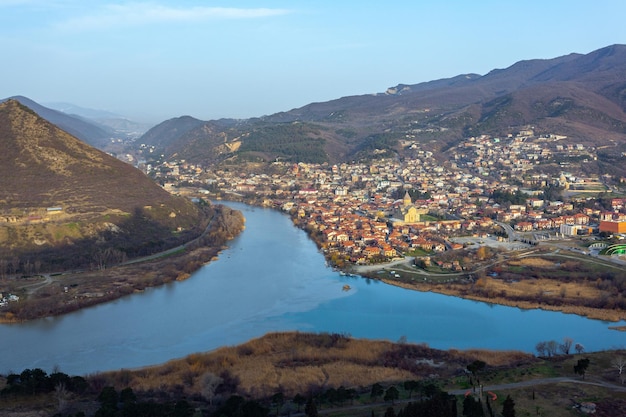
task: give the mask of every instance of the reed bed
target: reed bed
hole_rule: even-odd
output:
[[[228,394],[236,393],[250,398],[264,398],[280,391],[289,397],[299,394],[306,395],[323,389],[343,387],[368,387],[375,383],[391,383],[429,378],[435,374],[444,377],[462,372],[466,365],[475,360],[481,360],[492,366],[498,366],[532,360],[532,355],[516,352],[501,352],[482,350],[460,351],[453,350],[448,352],[432,349],[425,345],[397,344],[386,341],[374,341],[354,339],[339,334],[314,334],[294,332],[273,333],[238,346],[221,348],[212,352],[193,354],[183,359],[171,361],[161,366],[149,367],[134,371],[119,371],[103,374],[106,383],[120,389],[130,385],[137,392],[181,391],[189,396],[207,396],[207,382],[217,378],[224,383],[214,391],[228,390]]]

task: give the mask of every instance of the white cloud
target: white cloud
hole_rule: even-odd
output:
[[[196,22],[210,20],[239,19],[253,19],[284,15],[292,12],[286,9],[254,8],[200,7],[179,8],[149,3],[130,3],[128,4],[110,4],[102,8],[94,14],[81,16],[65,20],[55,25],[61,29],[75,31],[102,29],[120,26],[133,26],[172,22]]]

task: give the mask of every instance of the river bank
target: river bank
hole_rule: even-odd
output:
[[[470,270],[462,274],[433,274],[409,267],[412,262],[412,257],[383,264],[373,265],[361,265],[353,267],[352,271],[369,278],[406,289],[425,292],[432,292],[466,299],[528,310],[537,309],[573,314],[597,320],[616,322],[626,319],[626,311],[619,309],[609,309],[595,308],[584,304],[595,297],[602,296],[602,292],[592,283],[562,282],[547,278],[508,282],[485,275],[478,280],[466,280],[461,277],[474,273]],[[618,327],[613,326],[614,330],[622,330],[624,326]],[[381,277],[380,271],[387,272]],[[535,299],[522,299],[526,297]],[[392,269],[395,274],[391,274]]]
[[[412,258],[399,260],[385,264],[356,266],[352,269],[363,276],[403,288],[418,291],[433,292],[487,303],[519,308],[524,310],[539,309],[577,315],[597,320],[616,322],[626,319],[626,311],[619,308],[599,308],[591,305],[597,300],[606,297],[609,291],[603,289],[598,280],[586,279],[581,281],[553,279],[548,276],[540,278],[531,277],[532,273],[530,266],[527,279],[505,280],[482,273],[480,278],[467,279],[469,276],[483,270],[484,266],[477,264],[475,270],[449,274],[433,274],[411,266]],[[526,258],[525,263],[529,265],[545,263],[541,256],[534,258]],[[505,267],[510,263],[520,263],[512,258],[500,264]],[[381,271],[386,273],[381,276]]]
[[[133,293],[141,292],[148,288],[186,279],[202,266],[216,259],[228,241],[234,238],[244,230],[245,219],[241,213],[226,206],[216,205],[214,215],[205,232],[199,237],[178,248],[171,249],[164,252],[105,269],[78,271],[23,278],[14,278],[5,284],[6,292],[20,295],[20,301],[7,304],[0,312],[0,323],[17,323],[47,317],[61,315],[99,304],[112,301]]]
[[[446,285],[435,284],[409,283],[386,278],[379,281],[392,285],[411,290],[426,292],[433,292],[491,304],[496,304],[509,307],[514,307],[526,310],[536,309],[560,312],[568,314],[573,314],[591,319],[612,322],[618,322],[626,319],[624,311],[615,311],[581,306],[565,305],[558,306],[535,302],[514,300],[509,299],[502,297],[496,297],[492,298],[488,297],[467,294],[467,287],[463,285],[446,284]],[[626,326],[609,326],[612,330],[626,331]]]

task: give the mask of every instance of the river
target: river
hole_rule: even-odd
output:
[[[514,349],[533,352],[536,342],[570,337],[589,351],[625,347],[626,334],[608,329],[608,325],[622,325],[626,323],[608,323],[563,313],[498,306],[437,294],[412,291],[357,277],[342,276],[326,266],[324,258],[306,234],[293,226],[289,217],[279,212],[235,203],[227,204],[243,211],[246,218],[246,228],[216,260],[204,266],[185,281],[173,283],[63,316],[43,319],[21,324],[0,325],[0,373],[19,372],[26,368],[41,368],[48,372],[57,369],[72,375],[86,375],[94,372],[158,364],[196,352],[210,351],[221,346],[238,344],[272,331],[290,330],[345,333],[360,338],[396,340],[403,338],[410,342],[425,343],[436,348],[467,348]],[[352,288],[348,291],[342,290],[345,283]]]

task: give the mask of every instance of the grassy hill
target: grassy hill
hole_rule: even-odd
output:
[[[204,213],[188,200],[171,196],[138,170],[88,145],[41,118],[33,111],[13,99],[0,104],[0,141],[3,151],[0,155],[0,176],[2,183],[0,190],[0,273],[29,272],[24,269],[24,263],[44,265],[54,269],[86,264],[97,253],[115,251],[117,257],[132,257],[152,252],[175,244],[189,234],[199,234]]]

